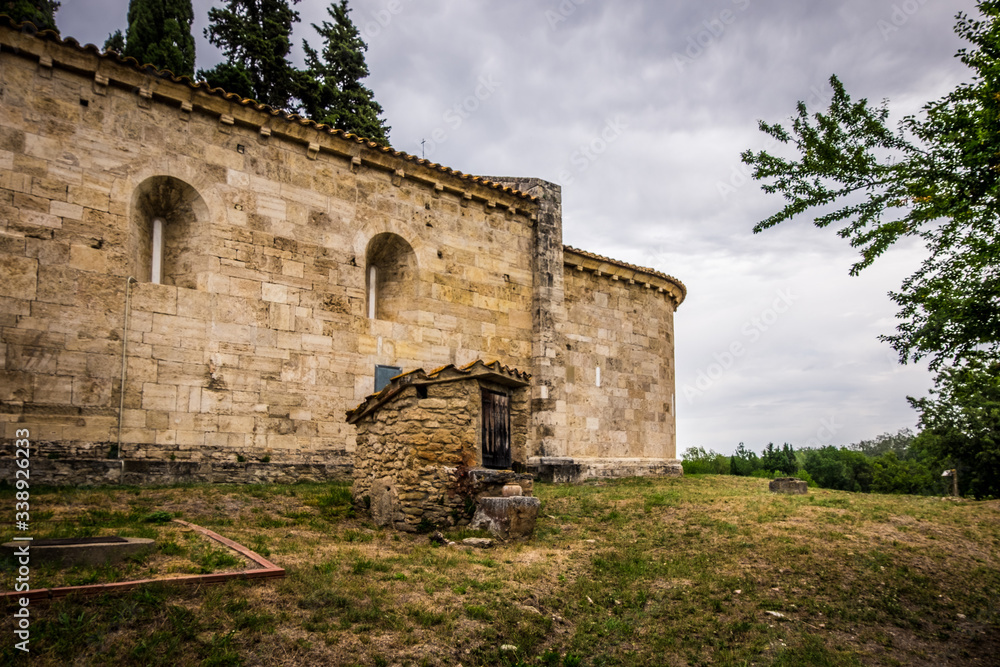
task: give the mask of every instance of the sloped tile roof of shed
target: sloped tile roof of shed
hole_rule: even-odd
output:
[[[461,367],[451,364],[426,372],[422,369],[417,369],[396,375],[381,391],[370,395],[354,409],[347,411],[346,418],[349,423],[355,423],[364,416],[373,412],[392,399],[404,388],[411,385],[417,386],[431,383],[482,377],[502,378],[518,385],[527,385],[530,379],[530,374],[502,365],[499,361],[485,362],[477,360]]]

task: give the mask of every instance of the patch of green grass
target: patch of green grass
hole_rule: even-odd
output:
[[[369,543],[374,540],[374,536],[371,532],[350,529],[345,531],[342,536],[343,541],[350,543]]]
[[[770,664],[774,667],[799,667],[805,665],[812,667],[859,667],[864,664],[856,656],[847,654],[833,646],[829,646],[815,636],[809,635],[804,635],[800,644],[781,649],[776,655],[774,661]]]
[[[654,509],[664,507],[669,508],[678,507],[681,501],[679,492],[675,490],[670,491],[656,492],[644,496],[643,500],[644,510],[648,513]]]
[[[199,566],[199,573],[206,574],[225,569],[231,569],[243,564],[242,560],[227,549],[214,547],[204,542],[199,542],[189,551],[191,560]]]
[[[284,528],[294,524],[296,522],[290,522],[273,516],[266,513],[265,515],[256,520],[255,524],[261,528],[267,529],[270,528]]]
[[[322,516],[330,521],[342,518],[352,518],[355,512],[350,487],[349,485],[333,484],[328,486],[327,491],[307,503],[319,508]]]
[[[468,618],[485,622],[489,622],[493,620],[493,616],[485,605],[470,604],[464,606],[465,613]]]
[[[391,571],[391,565],[383,561],[368,558],[364,557],[360,557],[351,564],[350,573],[356,575],[363,575],[372,572],[387,572]]]
[[[221,633],[214,634],[209,645],[207,654],[201,664],[204,667],[242,667],[245,663],[242,657],[236,650],[233,644],[234,630],[223,634]]]
[[[407,610],[407,615],[420,625],[424,627],[431,627],[443,624],[447,620],[448,615],[444,613],[432,611],[420,606],[415,606],[411,605]]]
[[[224,609],[230,616],[236,629],[257,632],[273,632],[275,617],[269,613],[261,612],[251,609],[249,602],[245,599],[236,598],[224,604]]]

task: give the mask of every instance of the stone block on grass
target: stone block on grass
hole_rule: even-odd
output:
[[[502,540],[522,539],[530,537],[533,533],[541,501],[536,497],[513,496],[511,497],[485,497],[478,500],[475,514],[470,525],[471,529],[487,530],[492,534]]]
[[[784,477],[771,480],[769,484],[769,489],[772,493],[795,494],[804,495],[808,493],[808,486],[806,481],[792,477]]]

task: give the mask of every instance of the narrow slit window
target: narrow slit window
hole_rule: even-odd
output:
[[[596,387],[601,387],[601,369],[598,365],[596,368],[596,380],[595,378]]]
[[[377,281],[377,266],[371,265],[369,268],[368,283],[369,281],[368,298],[368,319],[375,319],[376,315]]]
[[[151,256],[151,273],[150,282],[161,285],[163,277],[164,235],[164,219],[160,217],[154,217],[152,221],[151,240],[152,249]]]
[[[133,193],[130,208],[130,226],[128,244],[131,254],[129,272],[140,280],[161,285],[168,285],[190,289],[206,289],[208,281],[199,281],[207,268],[208,258],[217,256],[219,251],[212,249],[219,240],[212,237],[209,211],[205,201],[192,186],[175,178],[161,175],[150,177],[139,183]]]

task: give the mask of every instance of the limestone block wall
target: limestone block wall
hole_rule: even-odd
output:
[[[565,357],[567,429],[569,439],[575,448],[574,457],[676,460],[674,398],[675,376],[673,338],[673,317],[679,292],[658,289],[656,276],[637,275],[622,270],[621,266],[585,267],[579,255],[568,252],[564,279],[566,300],[567,322],[562,339]],[[646,474],[642,465],[634,474]]]
[[[375,364],[423,368],[487,358],[530,369],[532,356],[533,200],[455,172],[164,77],[151,76],[110,56],[0,26],[0,365],[0,416],[6,437],[25,427],[41,450],[32,476],[73,483],[98,482],[73,461],[86,460],[109,472],[136,461],[191,462],[210,480],[213,464],[239,479],[240,464],[296,466],[340,476],[349,467],[355,436],[342,414],[373,390]],[[369,244],[388,237],[412,259],[383,292],[390,306],[369,319],[367,273]],[[163,284],[151,283],[152,228],[158,217],[164,226]]]
[[[476,380],[425,385],[426,394],[421,396],[417,386],[407,386],[389,403],[357,422],[357,446],[354,465],[352,494],[359,506],[371,513],[376,523],[410,531],[426,526],[466,525],[471,518],[475,497],[482,495],[499,496],[502,486],[508,482],[521,484],[527,496],[531,494],[531,478],[511,471],[491,471],[475,468],[481,463],[480,440],[481,385]],[[512,393],[511,410],[512,453],[515,461],[523,460],[529,424],[527,390],[521,389]]]
[[[532,368],[532,457],[572,456],[577,449],[567,433],[565,360],[559,340],[560,332],[566,325],[566,313],[563,274],[564,246],[562,240],[562,207],[560,186],[535,178],[490,177],[490,179],[532,195],[539,203],[532,256],[536,284],[532,306],[533,317]]]

